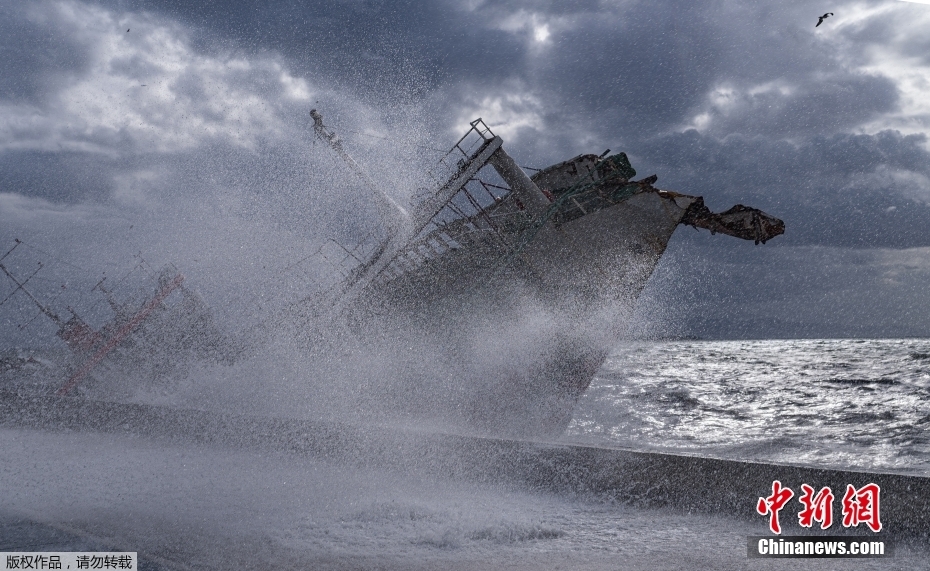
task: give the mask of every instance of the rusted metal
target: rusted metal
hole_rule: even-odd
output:
[[[73,374],[69,378],[55,394],[61,396],[67,394],[109,353],[135,329],[175,290],[180,286],[184,279],[184,275],[178,274],[172,279],[165,283],[155,297],[151,300],[135,315],[118,329],[114,335],[83,365]]]
[[[183,287],[184,276],[171,266],[166,266],[159,274],[153,291],[144,287],[126,301],[120,302],[111,290],[103,286],[104,277],[90,290],[103,292],[113,316],[99,328],[92,327],[70,305],[66,308],[71,317],[66,320],[25,287],[28,281],[18,279],[6,265],[0,263],[0,269],[16,286],[8,297],[21,293],[58,327],[55,335],[65,343],[71,354],[61,366],[71,371],[55,393],[61,396],[67,394],[91,374],[98,380],[117,374],[117,383],[123,383],[135,375],[149,374],[148,379],[153,382],[171,375],[173,379],[186,373],[188,360],[192,358],[230,364],[243,349],[215,328],[209,309],[196,293]],[[144,273],[141,264],[117,281],[117,285],[134,272]],[[172,304],[166,301],[174,291],[180,291],[180,296]],[[5,256],[3,260],[23,242],[18,242]],[[93,313],[94,305],[86,310],[101,318],[99,312]]]
[[[753,240],[755,244],[765,244],[768,240],[785,232],[785,223],[781,220],[771,216],[757,209],[738,204],[721,213],[713,213],[704,204],[703,199],[699,197],[688,209],[682,219],[681,224],[710,230],[712,234],[720,233],[748,240]]]

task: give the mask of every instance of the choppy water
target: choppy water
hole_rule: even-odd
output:
[[[847,340],[668,341],[630,343],[616,350],[582,399],[564,439],[571,441],[747,460],[770,461],[838,468],[930,474],[930,339]]]

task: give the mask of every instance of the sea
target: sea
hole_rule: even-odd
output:
[[[564,437],[566,441],[653,451],[701,455],[721,458],[930,476],[930,339],[796,339],[792,340],[642,341],[624,343],[612,354],[578,404],[573,420]]]
[[[901,546],[891,559],[766,560],[747,558],[747,536],[768,534],[766,517],[751,517],[756,498],[747,498],[746,518],[685,512],[672,506],[650,509],[614,503],[594,497],[543,492],[498,482],[469,481],[376,466],[345,466],[302,455],[153,439],[134,434],[46,431],[0,425],[0,551],[137,551],[142,569],[498,570],[799,569],[930,569],[930,554],[919,546]],[[930,420],[930,339],[843,339],[837,340],[633,341],[618,346],[580,401],[563,442],[767,462],[930,475],[926,428]]]

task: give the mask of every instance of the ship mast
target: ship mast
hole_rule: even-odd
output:
[[[335,132],[328,129],[323,123],[321,114],[315,109],[311,109],[310,114],[314,121],[314,129],[317,137],[326,142],[362,181],[373,191],[381,217],[387,228],[388,236],[388,241],[396,237],[406,225],[409,218],[408,213],[379,186],[367,174],[348,153],[343,147]]]

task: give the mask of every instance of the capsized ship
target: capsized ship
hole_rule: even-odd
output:
[[[571,420],[573,408],[616,342],[624,316],[628,316],[677,227],[683,224],[762,243],[784,232],[784,222],[753,208],[737,205],[722,213],[712,213],[701,198],[655,188],[656,176],[638,179],[625,153],[579,156],[527,175],[504,150],[502,140],[479,118],[438,164],[437,185],[407,212],[373,182],[348,154],[316,110],[312,110],[315,132],[371,187],[386,231],[383,239],[344,250],[355,263],[342,281],[327,292],[304,300],[305,313],[322,329],[339,322],[362,337],[377,337],[379,331],[417,331],[434,341],[436,361],[451,363],[457,378],[440,382],[411,371],[402,398],[410,411],[426,411],[453,419],[479,432],[532,437],[559,435]]]

